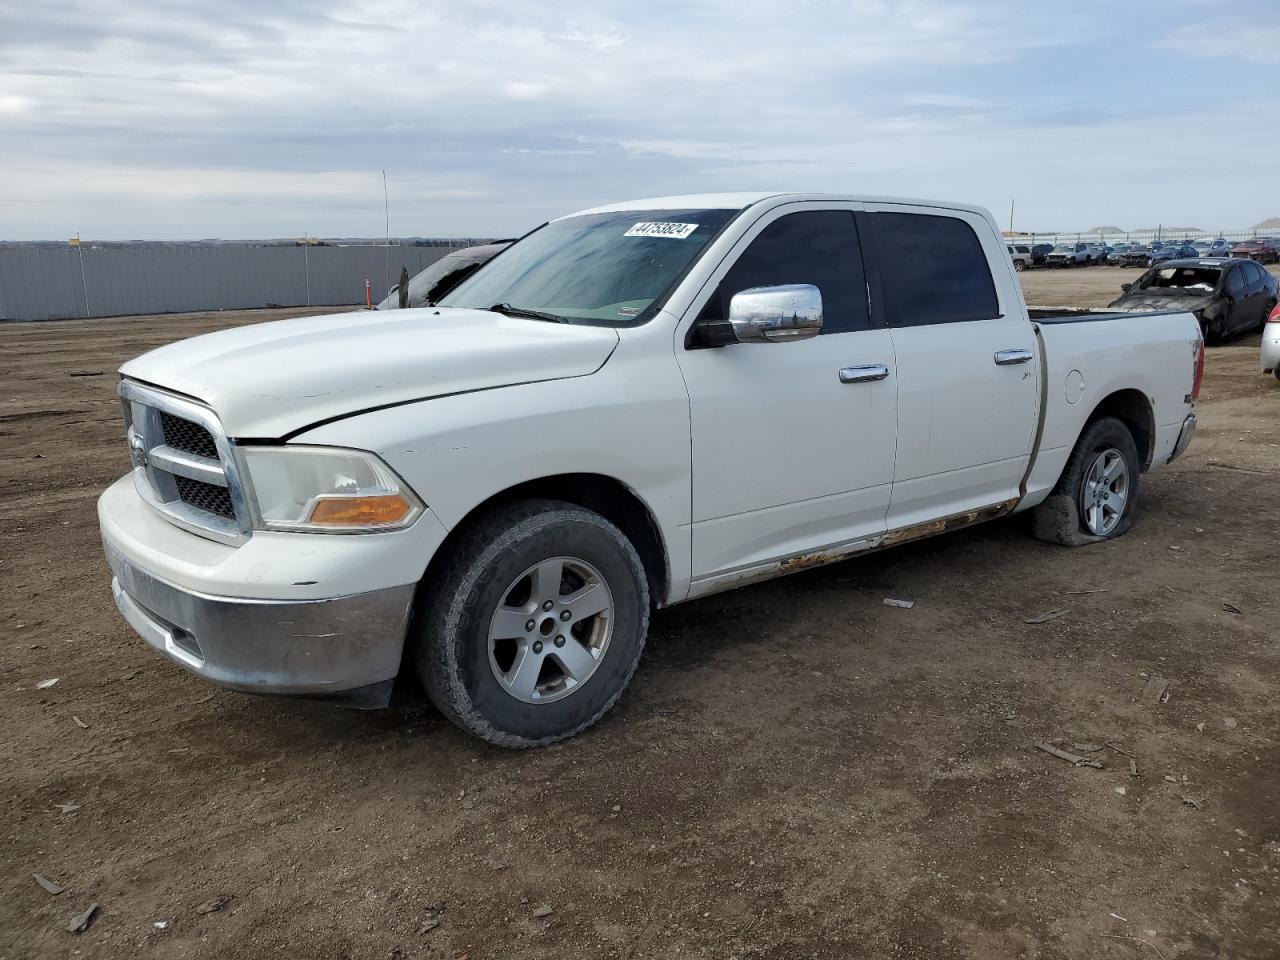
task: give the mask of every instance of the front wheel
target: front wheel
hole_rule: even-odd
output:
[[[638,665],[648,627],[649,593],[644,569],[635,548],[613,524],[591,511],[560,501],[536,500],[499,509],[473,526],[446,556],[440,582],[423,584],[427,597],[413,635],[416,666],[429,697],[448,718],[468,732],[502,747],[523,748],[545,745],[573,736],[596,722],[617,701]]]
[[[1033,511],[1034,532],[1038,539],[1074,546],[1097,542],[1122,535],[1130,528],[1136,508],[1138,481],[1141,465],[1135,441],[1128,427],[1116,417],[1102,417],[1088,425],[1082,434],[1053,492]]]

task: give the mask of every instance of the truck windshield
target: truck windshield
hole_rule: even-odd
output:
[[[581,215],[552,222],[525,237],[490,264],[443,297],[437,306],[489,309],[500,304],[514,312],[536,311],[574,322],[610,325],[629,325],[649,319],[659,308],[661,299],[736,211],[727,209],[668,209],[620,211]]]
[[[1162,291],[1166,290],[1186,295],[1209,295],[1216,287],[1221,274],[1220,269],[1200,267],[1171,267],[1151,270],[1136,281],[1131,289],[1137,291]]]

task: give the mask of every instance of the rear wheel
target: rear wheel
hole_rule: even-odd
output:
[[[1078,492],[1078,504],[1084,528],[1092,535],[1103,537],[1111,535],[1117,528],[1126,514],[1129,495],[1132,489],[1132,477],[1124,454],[1116,447],[1107,445],[1091,455]]]
[[[1136,507],[1138,481],[1141,463],[1133,436],[1125,423],[1113,417],[1102,417],[1088,425],[1082,434],[1053,492],[1034,512],[1034,533],[1038,538],[1066,545],[1082,545],[1120,536],[1130,528]]]
[[[414,650],[417,668],[429,697],[448,718],[468,732],[502,747],[523,748],[548,744],[570,737],[595,723],[618,699],[637,667],[648,626],[649,592],[643,567],[634,547],[614,525],[591,511],[560,501],[529,501],[498,510],[472,527],[449,552],[440,582],[425,586],[430,593],[415,627]]]

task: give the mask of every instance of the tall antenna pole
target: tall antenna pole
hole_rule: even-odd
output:
[[[391,252],[389,218],[389,199],[388,195],[386,171],[382,170],[382,176],[384,192],[385,236],[386,240],[385,273],[385,286],[389,288],[390,284],[391,268],[390,262]]]
[[[1013,230],[1014,218],[1014,210],[1015,200],[1011,199],[1010,213],[1009,226],[1009,231],[1012,235]]]
[[[84,297],[85,309],[85,317],[88,318],[90,314],[89,303],[83,253],[83,246],[81,242],[79,232],[76,233],[76,245],[78,254],[80,271],[82,282],[82,289]]]

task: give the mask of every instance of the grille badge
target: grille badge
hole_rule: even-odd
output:
[[[145,442],[141,436],[131,429],[128,431],[128,442],[132,461],[135,466],[145,468],[148,466],[148,454]]]

